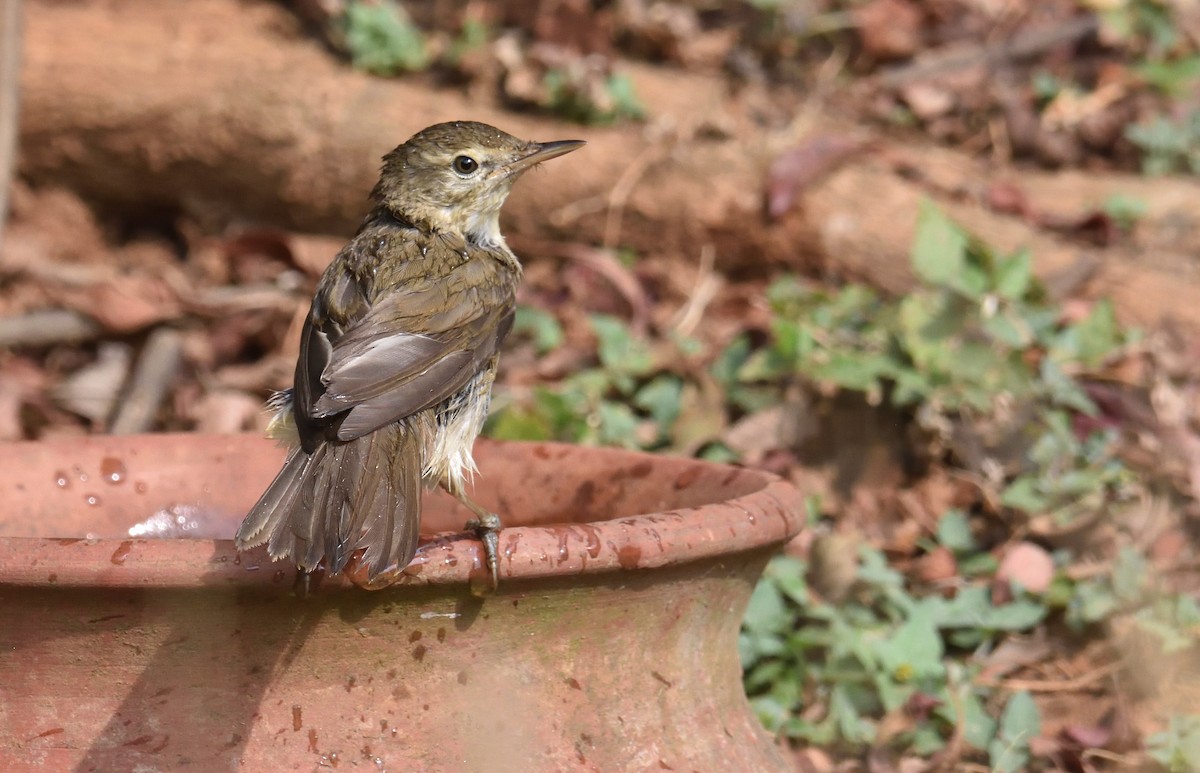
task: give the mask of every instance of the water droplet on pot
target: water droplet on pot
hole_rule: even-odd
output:
[[[132,549],[132,541],[122,541],[110,558],[110,562],[115,565],[123,565],[128,555]]]
[[[147,484],[143,481],[139,481],[134,484],[134,489],[137,494],[145,494],[148,489]]]
[[[63,471],[57,471],[55,474],[55,485],[64,489],[70,487],[70,481],[67,476],[67,473]]]
[[[125,481],[127,473],[126,467],[119,459],[112,457],[108,457],[101,460],[100,469],[101,476],[104,481],[111,484],[119,484]]]
[[[87,505],[93,507],[97,506],[101,503],[101,499],[97,495],[93,494],[88,494],[84,496],[84,500]]]

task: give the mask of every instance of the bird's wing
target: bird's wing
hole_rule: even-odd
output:
[[[328,312],[336,298],[339,309],[354,307],[359,299],[344,296],[354,291],[332,282],[327,300],[317,297],[303,331],[296,383],[297,409],[316,426],[336,417],[336,437],[347,441],[442,402],[460,390],[497,351],[513,320],[513,285],[496,279],[494,268],[481,263],[489,258],[476,256],[455,269],[449,277],[411,277],[401,285],[379,294],[372,304],[363,304],[361,316],[341,322]]]

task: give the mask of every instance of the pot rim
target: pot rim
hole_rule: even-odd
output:
[[[629,461],[671,465],[687,475],[721,474],[726,485],[736,478],[742,491],[753,485],[753,491],[721,502],[592,522],[504,527],[499,536],[501,590],[507,581],[561,578],[661,568],[781,545],[796,535],[804,524],[803,495],[796,487],[772,473],[693,459],[623,449],[586,447],[563,443],[481,440],[482,445],[516,447],[531,458],[588,453]],[[273,563],[261,547],[239,555],[231,539],[75,538],[0,537],[0,585],[196,588],[290,585],[291,567],[285,562]],[[476,587],[484,575],[482,546],[474,536],[462,531],[423,535],[415,561],[391,578],[395,585],[453,585],[469,583]],[[274,446],[273,442],[250,434],[219,436],[241,451],[252,452],[257,444]],[[151,436],[162,442],[190,442],[215,437],[196,433],[157,433]],[[33,443],[79,446],[81,438],[6,444],[11,450]],[[102,436],[107,449],[145,436]],[[352,585],[346,575],[324,579],[323,587]]]

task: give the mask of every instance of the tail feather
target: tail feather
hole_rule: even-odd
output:
[[[419,513],[422,477],[421,445],[417,434],[395,426],[390,430],[406,435],[400,443],[377,437],[369,456],[360,469],[364,470],[359,489],[365,501],[373,501],[372,507],[356,509],[368,515],[360,524],[358,546],[367,548],[363,558],[372,576],[389,566],[406,565],[414,554],[419,532],[419,517],[391,518],[390,513]],[[383,453],[381,447],[396,446],[403,449],[397,453]]]
[[[356,550],[367,549],[362,560],[371,579],[389,567],[406,565],[415,553],[419,530],[422,452],[418,436],[403,424],[394,424],[350,441],[322,443],[310,454],[297,447],[290,453],[281,472],[250,511],[236,536],[239,551],[266,543],[272,560],[291,559],[301,570],[312,570],[323,562],[328,572],[339,573]]]

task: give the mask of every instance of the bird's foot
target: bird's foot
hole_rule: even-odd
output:
[[[293,585],[293,592],[296,597],[303,600],[316,592],[320,586],[325,576],[325,569],[322,564],[310,570],[297,567]]]
[[[499,577],[499,549],[498,534],[502,527],[500,517],[494,513],[480,512],[478,517],[467,522],[465,528],[475,533],[483,544],[486,564],[490,583],[489,590],[495,591],[498,587]]]

